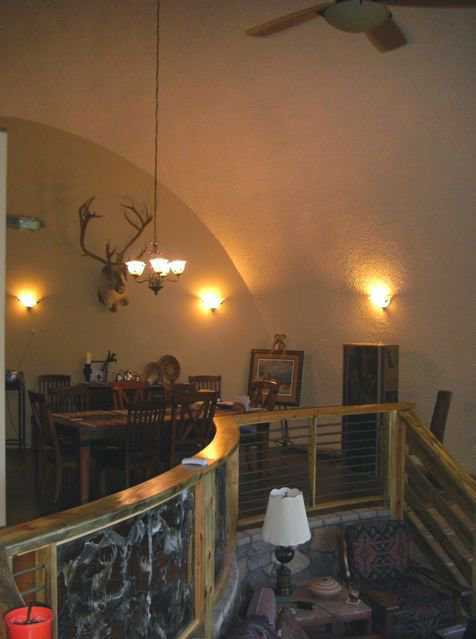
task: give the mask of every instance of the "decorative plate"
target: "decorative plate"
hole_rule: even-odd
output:
[[[170,385],[174,384],[180,375],[180,365],[178,361],[174,356],[170,355],[165,355],[159,359],[158,365],[160,373],[161,382],[165,385]]]
[[[342,585],[332,577],[320,577],[322,578],[317,578],[308,583],[308,587],[314,595],[321,596],[332,596],[336,595],[342,591]]]
[[[160,382],[161,374],[159,362],[153,361],[147,364],[144,369],[144,379],[147,383],[152,384],[157,384]]]

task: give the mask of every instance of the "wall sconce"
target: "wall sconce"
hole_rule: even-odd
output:
[[[224,299],[220,297],[217,293],[213,292],[206,292],[201,295],[202,302],[205,309],[213,313],[215,313],[219,307],[224,301]]]
[[[372,287],[369,294],[369,298],[373,305],[381,309],[386,309],[390,304],[392,300],[392,296],[390,292],[389,288],[384,285],[377,285]]]
[[[28,311],[31,312],[33,308],[43,301],[44,298],[38,298],[33,292],[29,291],[21,291],[16,297],[17,301]]]

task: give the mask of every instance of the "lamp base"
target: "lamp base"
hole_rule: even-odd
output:
[[[287,596],[291,595],[293,590],[292,577],[292,573],[289,567],[285,565],[293,559],[295,551],[292,547],[277,546],[275,550],[275,555],[277,560],[280,564],[276,573],[277,578],[275,591],[277,596]]]

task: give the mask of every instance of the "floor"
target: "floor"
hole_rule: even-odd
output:
[[[266,450],[266,458],[262,459],[256,450],[241,450],[239,497],[240,501],[240,518],[264,513],[271,488],[287,485],[301,489],[307,499],[310,485],[307,454],[306,450],[290,446],[272,446]],[[7,497],[7,525],[13,525],[33,519],[39,516],[66,509],[79,504],[78,486],[74,479],[66,484],[62,500],[56,505],[49,496],[38,496],[33,467],[33,456],[30,450],[21,451],[15,448],[7,448],[6,457]],[[383,492],[383,483],[372,473],[364,473],[350,467],[342,456],[322,452],[318,457],[318,494],[322,500],[328,500],[379,494]]]
[[[36,497],[34,484],[32,456],[30,451],[22,451],[12,448],[7,448],[6,453],[6,494],[7,516],[7,525],[12,525],[33,519],[40,515]]]
[[[74,495],[75,491],[73,485],[60,503],[56,504],[50,499],[38,495],[34,474],[33,455],[31,450],[20,450],[16,448],[6,448],[6,497],[7,525],[9,526],[28,521],[37,517],[62,510],[79,504],[79,499]]]

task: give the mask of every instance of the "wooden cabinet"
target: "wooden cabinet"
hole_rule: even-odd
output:
[[[398,394],[399,347],[395,345],[377,344],[344,344],[343,351],[343,404],[347,405],[398,402]],[[377,465],[378,438],[377,436],[380,417],[375,414],[347,416],[343,421],[343,449],[347,463],[353,470],[375,474]]]

